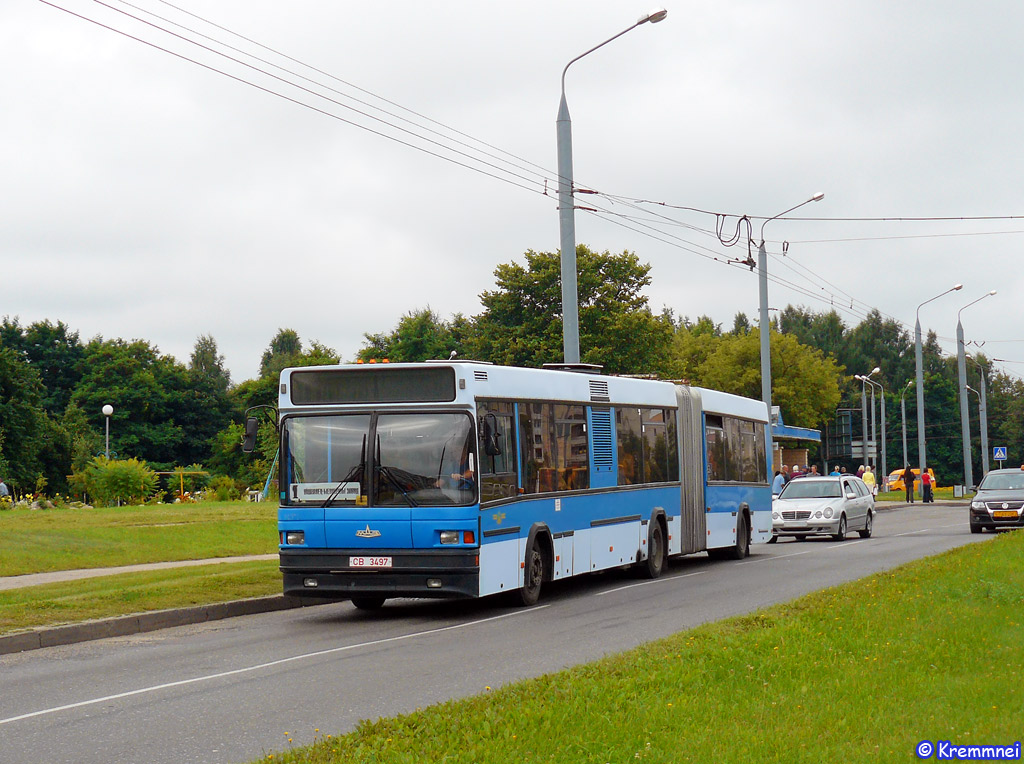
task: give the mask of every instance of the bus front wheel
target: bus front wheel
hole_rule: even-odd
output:
[[[544,570],[544,562],[543,557],[534,540],[530,545],[525,556],[524,579],[523,586],[518,593],[518,598],[521,605],[528,606],[536,605],[540,596]]]

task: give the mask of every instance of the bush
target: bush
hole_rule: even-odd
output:
[[[241,494],[233,479],[227,476],[218,476],[211,479],[207,486],[207,496],[217,501],[225,501],[238,499]]]
[[[158,483],[157,475],[144,462],[134,458],[123,460],[108,460],[104,457],[96,457],[86,465],[85,469],[74,474],[71,481],[74,486],[90,496],[96,506],[111,506],[120,504],[140,505],[157,490]]]

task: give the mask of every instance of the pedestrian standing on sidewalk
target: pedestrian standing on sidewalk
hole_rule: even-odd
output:
[[[934,503],[933,490],[933,481],[927,467],[921,475],[923,502],[928,503]]]
[[[906,503],[914,503],[914,486],[915,476],[913,471],[909,464],[905,468],[905,469],[901,474],[901,476],[905,485],[906,497]]]
[[[867,486],[872,495],[878,494],[877,493],[875,476],[869,464],[865,468],[862,479]]]
[[[3,498],[11,499],[10,493],[8,488],[5,483],[2,477],[0,477],[0,500],[5,499]]]

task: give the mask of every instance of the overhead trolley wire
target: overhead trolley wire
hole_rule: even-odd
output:
[[[261,91],[400,144],[476,172],[544,196],[546,191],[532,185],[527,185],[489,171],[352,120],[241,76],[222,69],[72,10],[49,0],[38,0],[42,3],[108,30]],[[540,185],[536,180],[470,155],[462,151],[358,109],[191,39],[127,12],[99,0],[91,0],[97,4],[221,57],[292,87],[415,138],[499,172],[530,183]]]

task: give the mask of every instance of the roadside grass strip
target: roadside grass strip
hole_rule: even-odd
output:
[[[275,553],[278,548],[276,503],[235,501],[84,509],[60,508],[41,510],[16,509],[0,512],[0,577],[85,568],[113,567],[144,563]]]
[[[922,741],[950,741],[959,745],[1011,745],[1024,735],[1024,531],[973,544],[751,614],[696,628],[593,663],[495,689],[482,686],[480,696],[436,705],[401,716],[363,722],[351,733],[336,737],[315,730],[315,744],[268,755],[258,761],[287,764],[464,762],[478,764],[517,762],[703,762],[916,762],[915,748]],[[536,650],[545,650],[544,634],[536,634]]]
[[[41,628],[169,609],[196,606],[281,594],[281,579],[277,560],[203,565],[192,567],[129,573],[0,591],[0,635]]]

